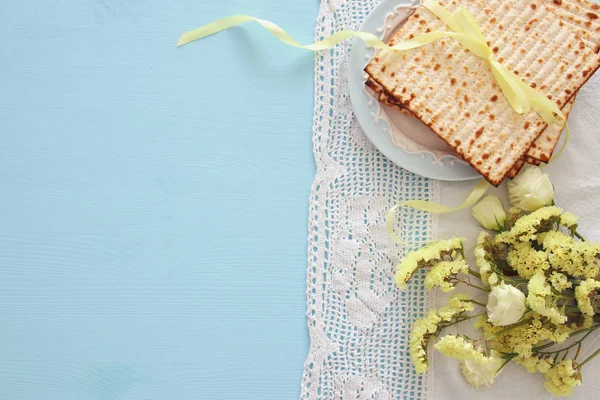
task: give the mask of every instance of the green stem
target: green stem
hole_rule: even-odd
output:
[[[442,329],[455,325],[456,325],[460,323],[486,314],[485,312],[483,313],[482,313],[470,316],[464,316],[453,321],[453,322],[447,324],[443,324],[437,325]]]
[[[492,339],[501,335],[513,329],[527,324],[533,320],[533,318],[529,318],[524,320],[523,320],[514,324],[495,333],[495,334],[488,338],[488,339]]]
[[[487,305],[486,304],[470,299],[472,300],[469,300],[467,301],[478,305],[483,307],[487,307]]]
[[[584,329],[574,332],[569,336],[572,337],[576,336],[585,332],[589,332],[586,335],[586,336],[590,333],[599,328],[600,328],[600,323],[589,328]],[[542,350],[555,345],[557,344],[553,342],[551,342],[544,345],[536,347],[531,350],[534,352],[539,352],[539,350]],[[579,341],[582,341],[585,339],[585,335],[584,338]]]
[[[491,291],[491,290],[475,285],[467,281],[456,278],[455,279],[455,280],[462,283],[480,290],[485,292],[490,293]]]
[[[582,241],[586,241],[586,240],[582,235],[577,232],[577,230],[575,230],[574,233],[575,237],[576,237]]]
[[[574,342],[568,346],[564,348],[555,351],[545,352],[539,351],[535,353],[546,354],[552,354],[563,351],[568,350],[577,345],[581,345],[581,343],[594,331],[590,330],[582,338],[577,341]]]
[[[475,271],[470,268],[469,267],[468,273],[476,277],[481,280],[481,274]]]

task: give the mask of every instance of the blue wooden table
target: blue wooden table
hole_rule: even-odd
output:
[[[302,42],[311,42],[318,8],[317,0],[281,3],[275,0],[228,0],[211,2],[186,0],[27,0],[3,2],[0,7],[1,139],[0,150],[0,400],[174,399],[274,399],[297,398],[308,342],[305,313],[305,278],[308,197],[315,170],[311,150],[313,54],[281,45],[254,25],[237,28],[181,48],[174,47],[181,32],[230,14],[243,13],[277,21]]]

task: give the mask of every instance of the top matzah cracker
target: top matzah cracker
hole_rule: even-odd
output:
[[[597,52],[600,50],[600,5],[587,0],[545,0],[545,3],[551,11],[555,13],[565,24],[583,40],[586,44]]]
[[[401,102],[451,146],[492,184],[497,186],[547,125],[535,111],[520,116],[512,108],[496,84],[488,62],[471,53],[454,40],[446,38],[409,51],[382,50],[366,68],[370,76]],[[562,108],[596,70],[600,64],[600,58],[566,27],[538,0],[445,0],[438,2],[452,13],[459,5],[469,9],[480,26],[499,62],[511,69],[527,83],[538,89]],[[428,30],[441,31],[449,28],[424,7],[420,7],[407,21],[397,33],[398,40],[404,40]]]

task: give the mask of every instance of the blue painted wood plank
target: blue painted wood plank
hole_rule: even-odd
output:
[[[305,281],[308,196],[315,169],[311,150],[313,54],[285,47],[251,24],[178,49],[174,46],[182,31],[230,14],[242,12],[277,21],[302,42],[311,42],[318,2],[280,2],[268,0],[204,2],[182,1],[69,0],[60,2],[27,0],[2,5],[0,15],[0,71],[4,79],[0,102],[3,131],[0,156],[0,398],[25,400],[48,399],[277,399],[298,397],[302,367],[308,347],[305,313]]]

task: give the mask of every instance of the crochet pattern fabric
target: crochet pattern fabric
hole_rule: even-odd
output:
[[[304,367],[301,399],[426,399],[430,397],[431,375],[418,376],[410,362],[408,351],[408,339],[413,321],[425,313],[431,302],[430,294],[424,290],[422,274],[417,274],[406,292],[400,292],[395,286],[393,280],[396,265],[409,248],[401,248],[390,239],[385,227],[385,214],[390,207],[402,200],[415,199],[439,201],[439,182],[417,176],[394,165],[375,149],[365,136],[353,114],[348,87],[348,60],[352,41],[347,41],[329,51],[317,53],[315,60],[315,110],[313,132],[313,147],[317,170],[310,201],[307,285],[307,310],[310,339],[310,351]],[[341,29],[357,30],[365,17],[378,1],[370,0],[358,2],[342,0],[324,0],[320,6],[315,39],[319,40]],[[419,247],[437,237],[437,216],[404,208],[398,214],[398,229],[405,241]]]

